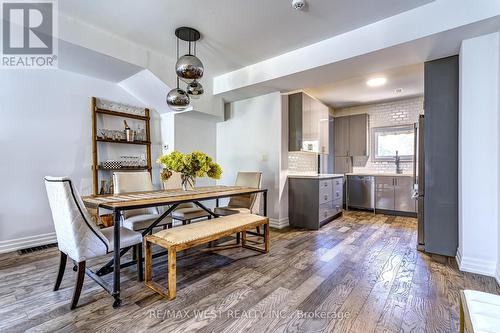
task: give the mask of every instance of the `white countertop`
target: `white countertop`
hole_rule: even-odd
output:
[[[346,173],[346,176],[378,176],[397,177],[413,177],[413,174],[408,173],[400,174],[392,173],[372,172],[361,172],[359,173]]]
[[[290,174],[289,173],[288,178],[296,178],[315,179],[320,179],[337,178],[344,177],[344,175],[342,174]]]

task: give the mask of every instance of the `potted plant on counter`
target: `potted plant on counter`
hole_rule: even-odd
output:
[[[218,164],[214,162],[212,158],[201,152],[196,151],[186,154],[181,153],[177,151],[172,152],[172,153],[161,156],[157,161],[163,168],[160,175],[162,181],[166,181],[171,177],[173,172],[178,172],[181,176],[181,184],[184,191],[188,190],[190,188],[194,188],[196,177],[203,177],[207,176],[213,179],[220,179],[222,173],[222,169]]]

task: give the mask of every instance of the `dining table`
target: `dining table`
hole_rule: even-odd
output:
[[[157,224],[173,212],[180,204],[187,203],[193,203],[205,211],[212,217],[216,218],[220,216],[208,208],[202,202],[210,200],[216,200],[215,206],[219,207],[219,200],[236,196],[255,194],[261,193],[263,198],[262,214],[267,217],[267,189],[256,188],[240,186],[229,186],[217,185],[213,186],[198,187],[188,190],[179,189],[161,190],[111,195],[95,195],[82,197],[82,201],[87,208],[96,209],[106,209],[112,211],[114,223],[113,228],[114,246],[113,258],[103,266],[95,272],[88,270],[87,274],[113,296],[114,300],[113,307],[119,307],[121,304],[120,291],[120,269],[135,264],[137,260],[142,260],[142,258],[136,258],[126,263],[121,264],[121,258],[131,247],[120,249],[120,238],[121,218],[124,211],[136,209],[155,207],[167,207],[149,227],[142,231],[143,236],[151,233]],[[102,279],[102,275],[113,273],[113,282],[111,287],[106,281]]]

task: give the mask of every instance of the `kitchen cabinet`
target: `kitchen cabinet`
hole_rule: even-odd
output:
[[[296,227],[312,229],[318,229],[325,224],[340,216],[343,210],[343,175],[332,175],[331,177],[317,176],[289,176],[289,217],[290,225]]]
[[[413,180],[411,176],[375,176],[375,206],[376,210],[396,211],[406,213],[416,213],[416,201],[412,198]]]
[[[367,156],[368,148],[367,150],[368,142],[368,122],[369,116],[366,114],[360,114],[358,115],[339,117],[334,118],[334,146],[335,156]]]
[[[349,156],[349,117],[335,117],[334,120],[334,156],[344,157]],[[339,171],[334,171],[337,173],[342,173]]]
[[[360,114],[358,115],[349,116],[349,156],[367,156],[367,148],[368,142],[367,138],[368,128],[368,114]]]
[[[412,197],[413,185],[413,181],[412,177],[395,177],[395,202],[394,206],[395,206],[394,210],[404,212],[416,212],[416,201]]]
[[[351,172],[351,157],[347,157],[335,156],[334,161],[334,172],[338,174],[343,174]]]
[[[376,209],[389,210],[395,210],[395,198],[394,177],[378,176],[376,177],[375,194],[375,205]]]
[[[304,151],[322,154],[328,154],[329,150],[329,128],[328,124],[329,108],[305,93],[300,92],[289,95],[289,151]]]

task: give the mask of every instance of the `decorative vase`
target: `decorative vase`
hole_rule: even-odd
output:
[[[181,177],[181,182],[182,188],[184,191],[188,191],[189,190],[194,189],[195,185],[195,176],[188,175],[182,174]]]

